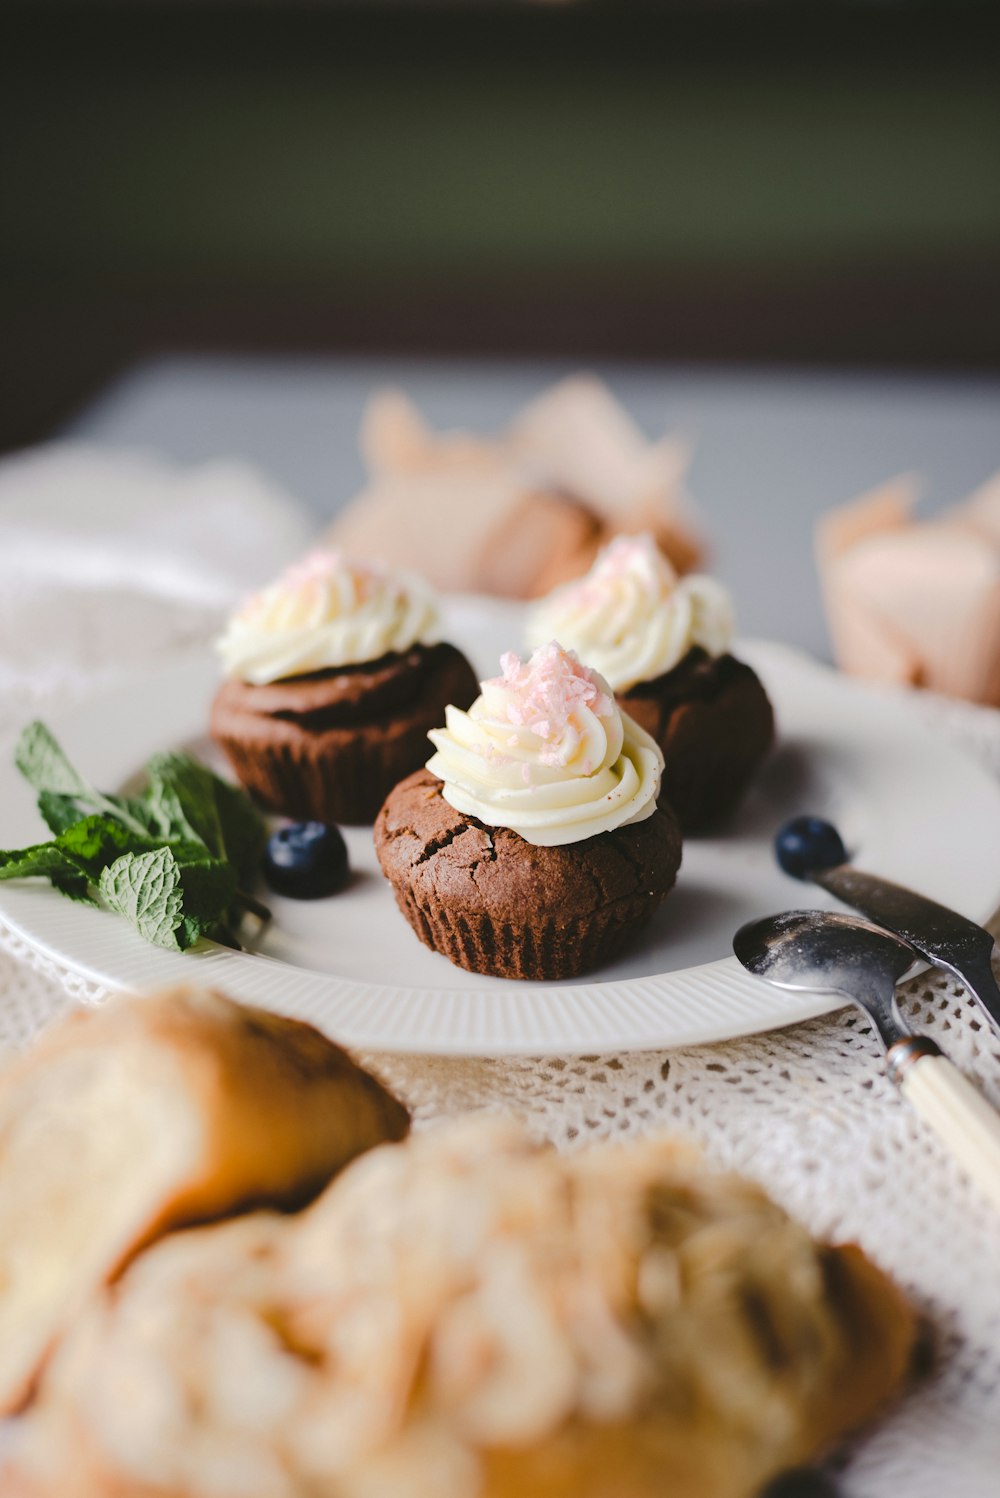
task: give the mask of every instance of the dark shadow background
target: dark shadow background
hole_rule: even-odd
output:
[[[142,355],[177,350],[453,352],[998,370],[1000,365],[1000,74],[994,6],[959,4],[580,4],[574,6],[248,3],[237,0],[125,4],[5,0],[0,19],[0,449],[44,437],[115,372]]]

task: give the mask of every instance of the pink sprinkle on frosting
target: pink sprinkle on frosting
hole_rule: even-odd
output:
[[[357,601],[363,603],[371,596],[373,585],[387,576],[385,570],[374,563],[348,559],[337,549],[315,549],[284,569],[272,587],[253,593],[241,606],[240,613],[250,617],[266,607],[273,591],[310,593],[319,595],[323,585],[342,571],[348,572],[353,580]]]
[[[288,567],[281,576],[280,583],[290,588],[298,588],[317,581],[325,580],[335,573],[343,564],[342,554],[338,550],[315,549]]]
[[[364,599],[368,596],[374,583],[387,580],[387,569],[374,562],[345,557],[341,551],[332,549],[315,549],[285,570],[279,581],[282,586],[294,589],[323,583],[341,571],[346,571],[351,577],[357,589],[359,598]]]
[[[526,727],[547,745],[556,746],[564,737],[572,714],[581,707],[589,707],[598,717],[607,718],[615,713],[614,701],[599,676],[581,664],[575,652],[565,650],[554,641],[537,649],[526,663],[513,652],[506,652],[500,660],[502,675],[485,684],[502,688],[510,695],[506,707],[508,720],[517,727]],[[559,758],[558,750],[552,748],[541,753],[542,762],[556,762]]]
[[[634,535],[622,534],[617,536],[602,550],[592,569],[592,576],[618,576],[633,570],[643,570],[663,567],[663,559],[649,531]]]
[[[651,534],[645,532],[633,535],[625,534],[616,536],[598,555],[589,571],[578,583],[566,585],[566,596],[581,607],[597,607],[601,604],[607,587],[630,575],[658,588],[676,581],[672,568],[660,552]]]

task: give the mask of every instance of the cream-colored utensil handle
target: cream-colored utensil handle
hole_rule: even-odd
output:
[[[899,1081],[900,1091],[949,1149],[961,1165],[998,1208],[1000,1204],[1000,1114],[947,1058],[940,1054],[923,1054],[916,1057],[902,1070]]]

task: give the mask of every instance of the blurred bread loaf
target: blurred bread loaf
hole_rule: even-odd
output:
[[[590,376],[563,380],[524,409],[505,435],[490,440],[462,432],[434,433],[405,394],[387,389],[369,403],[362,431],[362,449],[370,475],[369,484],[335,520],[323,540],[346,551],[418,571],[442,591],[482,592],[513,597],[534,597],[586,571],[600,547],[616,532],[649,529],[679,572],[692,568],[702,551],[686,511],[682,482],[689,459],[685,445],[673,437],[649,443],[603,384]]]
[[[91,1297],[140,1247],[172,1227],[219,1217],[262,1204],[294,1209],[315,1195],[336,1171],[361,1151],[407,1133],[405,1109],[342,1051],[309,1026],[238,1004],[210,991],[182,988],[144,999],[120,998],[97,1010],[79,1011],[44,1034],[33,1050],[0,1073],[0,1410],[8,1412],[23,1399],[50,1345]]]
[[[600,1146],[568,1156],[534,1144],[515,1125],[481,1117],[453,1121],[360,1158],[297,1218],[254,1217],[170,1236],[135,1260],[113,1291],[99,1294],[49,1366],[1,1490],[18,1498],[663,1498],[752,1498],[775,1472],[806,1460],[873,1413],[902,1382],[913,1339],[913,1317],[893,1285],[855,1249],[818,1245],[754,1184],[709,1170],[691,1149],[663,1140]]]

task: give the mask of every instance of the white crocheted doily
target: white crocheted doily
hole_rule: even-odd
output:
[[[881,1075],[877,1047],[859,1017],[847,1012],[779,1032],[710,1047],[570,1060],[457,1061],[379,1056],[364,1058],[407,1100],[419,1120],[481,1107],[525,1115],[537,1132],[569,1148],[593,1138],[669,1128],[700,1140],[711,1160],[753,1175],[790,1211],[818,1234],[857,1241],[907,1288],[933,1328],[933,1364],[898,1409],[831,1462],[847,1498],[990,1498],[1000,1491],[1000,1221]],[[34,674],[26,669],[22,640],[0,626],[0,678],[15,688],[4,702],[0,728],[14,725],[55,693],[81,696],[96,680],[106,685],[120,664],[104,650],[80,658],[80,631],[90,619],[90,644],[128,637],[135,596],[107,588],[85,600],[73,593],[75,655],[70,666],[48,653]],[[957,982],[930,972],[904,986],[904,1008],[1000,1106],[1000,1043]],[[9,931],[0,930],[0,1047],[23,1048],[43,1025],[77,1001],[98,1001],[102,993],[38,958]],[[1000,774],[1000,713],[927,698],[921,704],[927,719]],[[166,612],[161,591],[156,623],[158,658],[191,644],[192,612],[190,597]],[[295,528],[276,500],[272,512],[257,494],[256,518],[262,542],[283,551]],[[58,586],[47,596],[48,618],[59,617]],[[206,515],[212,483],[196,507]]]

